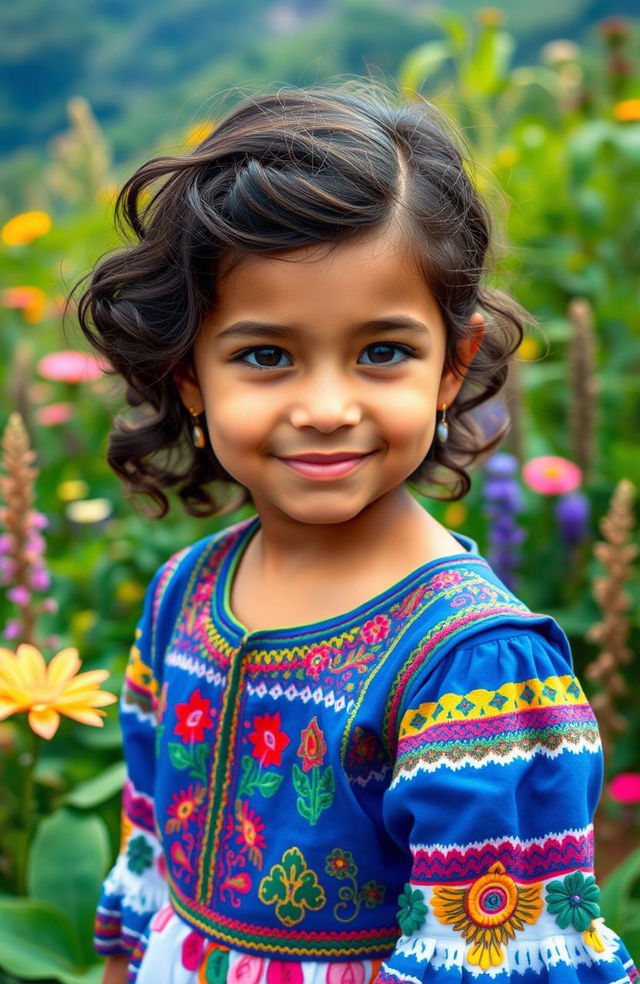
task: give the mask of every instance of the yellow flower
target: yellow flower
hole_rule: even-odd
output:
[[[477,18],[480,24],[489,28],[497,28],[504,22],[504,14],[502,10],[494,7],[481,8],[477,13]]]
[[[189,128],[185,136],[185,145],[189,148],[195,147],[214,132],[214,125],[210,122],[201,122]]]
[[[47,666],[40,650],[29,644],[21,644],[15,653],[0,647],[0,720],[19,712],[28,711],[28,721],[32,730],[43,738],[50,740],[58,729],[61,714],[87,725],[102,726],[105,712],[97,709],[117,701],[114,695],[97,688],[109,676],[108,671],[102,669],[77,674],[81,661],[75,648],[66,648],[57,653]]]
[[[449,528],[460,528],[466,520],[468,513],[467,507],[463,504],[459,502],[453,502],[444,510],[444,525]]]
[[[538,358],[540,351],[540,347],[537,340],[531,336],[525,336],[518,349],[517,354],[519,358],[524,361],[532,361]]]
[[[2,241],[8,245],[26,245],[49,232],[52,224],[50,216],[42,211],[31,211],[15,215],[4,225],[1,232]]]
[[[589,928],[583,934],[583,941],[588,945],[592,947],[596,952],[601,953],[606,950],[606,944],[599,933],[599,929],[604,925],[604,919],[601,917],[592,920]]]
[[[35,324],[41,321],[46,309],[46,296],[40,288],[32,286],[17,286],[4,289],[0,295],[0,302],[3,307],[21,310],[24,322]]]
[[[640,98],[631,98],[618,102],[613,109],[613,115],[616,120],[623,122],[627,122],[640,121]]]
[[[497,151],[496,158],[496,162],[500,167],[507,168],[511,168],[518,163],[520,156],[518,150],[512,146],[504,146]]]
[[[140,583],[130,579],[120,581],[116,588],[116,594],[117,600],[125,604],[136,604],[144,597],[145,589]]]
[[[58,484],[57,491],[59,499],[64,502],[69,502],[85,498],[89,491],[89,487],[85,481],[78,479],[69,479]]]

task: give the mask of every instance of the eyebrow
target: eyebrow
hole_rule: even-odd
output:
[[[244,320],[233,324],[219,333],[218,338],[234,337],[293,338],[298,338],[303,334],[299,329],[289,326],[249,320]],[[429,328],[423,323],[409,316],[399,315],[370,320],[352,328],[354,334],[370,335],[383,331],[403,331],[410,330],[424,334],[429,332]]]

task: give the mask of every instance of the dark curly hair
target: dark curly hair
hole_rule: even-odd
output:
[[[471,485],[466,469],[498,444],[508,425],[506,412],[490,434],[474,410],[502,389],[509,361],[520,343],[526,314],[512,299],[483,285],[490,235],[489,216],[472,183],[458,137],[436,108],[424,100],[408,101],[377,83],[350,80],[304,88],[289,86],[242,100],[189,155],[154,158],[139,168],[122,188],[115,209],[119,228],[135,237],[125,249],[101,259],[79,301],[79,321],[85,335],[127,382],[127,402],[139,409],[132,419],[116,419],[110,439],[108,461],[132,492],[149,495],[161,516],[168,510],[167,488],[176,486],[186,511],[196,516],[226,512],[211,483],[236,483],[217,460],[211,446],[196,452],[189,439],[192,424],[179,396],[174,373],[190,364],[193,343],[208,313],[215,307],[217,278],[250,253],[270,253],[316,243],[339,244],[366,230],[398,223],[441,310],[447,332],[447,365],[457,367],[456,346],[469,330],[469,318],[476,310],[485,314],[485,335],[454,404],[448,409],[449,437],[446,445],[437,440],[408,481],[440,498],[460,498]],[[234,507],[250,499],[242,489]]]

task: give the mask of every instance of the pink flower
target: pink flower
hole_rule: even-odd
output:
[[[19,585],[7,591],[7,599],[19,606],[24,606],[28,604],[31,599],[31,595],[28,589],[24,585]]]
[[[264,960],[259,957],[245,954],[230,967],[227,973],[227,984],[257,984],[261,976]]]
[[[569,460],[559,456],[540,456],[530,460],[524,465],[522,473],[524,481],[529,488],[542,495],[561,495],[575,491],[580,486],[582,479],[581,469]]]
[[[80,383],[100,379],[109,366],[104,362],[89,354],[83,352],[71,350],[61,350],[44,356],[37,364],[37,371],[46,379],[71,383]]]
[[[41,407],[36,410],[36,419],[41,426],[49,427],[60,425],[69,421],[73,414],[73,407],[71,403],[67,402],[59,402],[46,405]]]
[[[362,636],[366,643],[370,645],[383,640],[388,635],[390,627],[390,621],[384,614],[378,614],[372,619],[366,622],[362,628]]]
[[[310,647],[305,657],[305,669],[312,678],[317,680],[330,661],[333,654],[331,648],[326,645],[318,645]]]
[[[619,804],[632,805],[640,803],[640,773],[622,773],[613,778],[609,786],[609,793],[612,799]]]

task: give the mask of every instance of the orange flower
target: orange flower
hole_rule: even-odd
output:
[[[3,307],[21,310],[23,319],[27,323],[34,324],[40,322],[44,315],[46,307],[46,296],[40,288],[31,286],[17,286],[4,289],[0,296]]]
[[[8,245],[26,245],[49,232],[52,224],[50,216],[42,211],[30,211],[16,215],[12,218],[2,227],[1,236],[4,243]]]
[[[613,107],[613,115],[616,120],[622,122],[631,122],[640,121],[640,98],[631,98],[620,101]]]
[[[66,648],[57,653],[47,666],[41,652],[31,644],[21,644],[15,653],[0,647],[0,720],[19,712],[28,711],[29,725],[36,734],[47,739],[51,739],[59,727],[61,713],[86,725],[101,726],[105,712],[97,709],[117,701],[114,695],[97,688],[109,676],[108,671],[101,669],[77,674],[81,661],[75,648]]]

